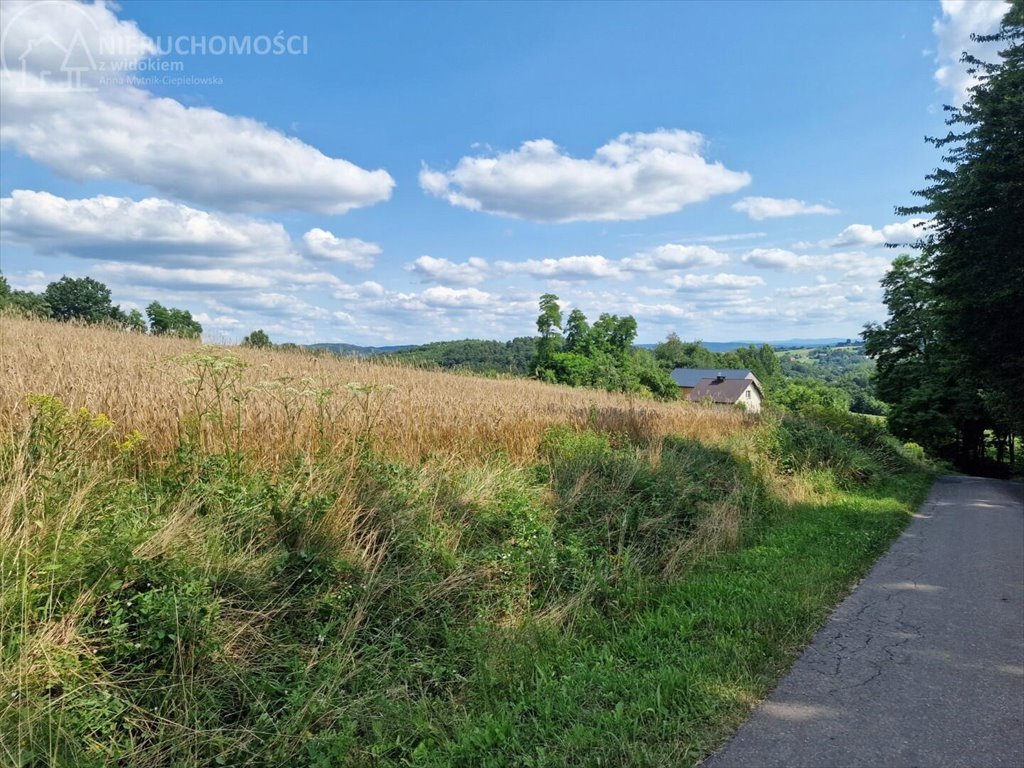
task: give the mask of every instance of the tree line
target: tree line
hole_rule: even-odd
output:
[[[89,277],[75,278],[64,276],[48,285],[41,293],[12,289],[4,275],[0,272],[0,310],[11,309],[33,316],[57,320],[107,325],[133,332],[173,336],[195,340],[202,335],[202,326],[187,310],[164,306],[155,300],[146,307],[145,316],[136,308],[126,312],[112,302],[111,293],[106,285]]]
[[[927,176],[928,186],[913,193],[924,201],[919,205],[896,208],[899,214],[931,217],[912,253],[898,256],[882,282],[889,317],[884,323],[867,325],[863,334],[867,353],[877,360],[876,386],[879,397],[889,403],[889,426],[897,436],[913,440],[969,470],[987,472],[1014,460],[1015,447],[1024,431],[1024,0],[1014,0],[997,34],[974,39],[1003,43],[999,62],[984,62],[965,53],[963,59],[980,79],[963,108],[946,107],[948,135],[926,139],[943,152],[942,166]]]
[[[523,376],[530,375],[537,348],[537,339],[533,337],[517,337],[505,342],[492,340],[470,339],[441,342],[433,342],[387,353],[386,357],[391,360],[434,366],[444,369]]]
[[[663,399],[675,399],[678,395],[678,389],[667,372],[648,350],[633,348],[638,326],[634,317],[604,313],[591,325],[582,310],[573,309],[565,319],[557,296],[549,293],[541,296],[539,302],[540,313],[537,320],[539,336],[532,366],[532,374],[544,381],[650,395]]]

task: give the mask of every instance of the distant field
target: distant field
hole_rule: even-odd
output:
[[[810,353],[817,348],[806,347],[808,348],[792,349],[776,350],[776,354],[781,357],[790,356],[803,359],[810,359]]]
[[[53,394],[75,409],[85,406],[145,434],[147,447],[157,455],[172,448],[179,439],[182,419],[197,406],[194,395],[198,375],[206,376],[202,407],[211,407],[209,389],[215,376],[223,377],[223,406],[240,418],[245,450],[273,462],[296,449],[325,439],[341,445],[360,433],[372,419],[374,445],[389,455],[414,461],[439,452],[453,456],[486,456],[499,451],[518,460],[534,458],[545,430],[556,425],[627,431],[639,438],[673,434],[708,439],[727,436],[743,428],[744,417],[736,412],[710,410],[686,403],[662,403],[594,390],[583,390],[522,379],[508,380],[446,374],[351,357],[230,348],[219,372],[205,370],[203,357],[217,349],[182,340],[142,336],[94,327],[72,329],[57,324],[3,317],[3,342],[0,356],[0,429],[11,430],[29,412],[25,394]]]

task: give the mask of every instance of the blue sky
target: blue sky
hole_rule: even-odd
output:
[[[276,341],[338,341],[377,344],[469,337],[508,338],[532,333],[538,295],[554,291],[567,307],[636,315],[642,342],[657,341],[670,331],[707,340],[850,336],[884,315],[877,283],[895,252],[883,244],[913,239],[914,229],[893,214],[938,160],[922,137],[943,131],[941,104],[961,102],[970,80],[956,60],[974,33],[997,26],[1002,2],[804,3],[252,3],[124,2],[120,5],[3,1],[0,122],[0,267],[14,286],[38,290],[63,274],[101,278],[124,307],[143,307],[153,299],[190,309],[204,324],[207,339],[231,341],[260,326]]]

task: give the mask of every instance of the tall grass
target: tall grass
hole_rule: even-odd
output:
[[[3,343],[0,347],[0,429],[9,432],[27,414],[26,393],[43,393],[57,396],[71,408],[86,407],[143,433],[150,450],[159,455],[177,446],[188,417],[215,404],[195,401],[197,384],[202,398],[221,398],[216,405],[227,418],[238,418],[242,443],[236,446],[263,462],[278,463],[297,448],[307,450],[324,443],[344,449],[373,422],[372,438],[377,451],[412,462],[437,454],[465,458],[482,458],[500,452],[521,463],[534,460],[546,429],[558,425],[628,433],[640,441],[671,434],[712,441],[739,432],[745,424],[741,413],[627,397],[596,390],[583,390],[520,379],[503,380],[430,371],[352,358],[234,348],[219,350],[176,339],[146,337],[93,326],[79,327],[1,316]],[[212,376],[210,354],[221,354],[220,383]],[[211,392],[218,383],[223,391]]]
[[[879,486],[877,479],[913,468],[870,435],[871,449],[822,427],[545,385],[442,374],[330,357],[208,348],[184,342],[4,318],[0,384],[0,690],[0,763],[31,766],[380,765],[675,765],[699,759],[763,690],[838,594],[897,530],[922,489],[922,474],[904,487]],[[741,548],[733,562],[720,555]]]

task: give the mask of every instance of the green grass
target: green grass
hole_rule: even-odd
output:
[[[349,454],[301,456],[274,473],[252,465],[244,455],[203,453],[185,441],[174,455],[143,463],[132,439],[115,441],[110,423],[90,414],[69,414],[53,399],[40,398],[32,427],[0,448],[0,756],[12,765],[647,766],[692,765],[716,746],[770,687],[835,604],[900,530],[929,487],[929,473],[875,432],[854,424],[764,420],[759,428],[725,445],[678,439],[640,446],[619,435],[552,430],[533,466],[516,466],[500,456],[473,466],[439,461],[409,467],[357,447]]]
[[[495,649],[474,706],[460,718],[452,734],[424,751],[424,765],[545,765],[672,766],[693,764],[710,752],[772,686],[838,600],[904,526],[909,508],[923,497],[929,482],[919,477],[870,492],[843,495],[827,506],[801,505],[780,514],[744,548],[701,564],[680,580],[625,607],[618,619],[594,622],[582,638],[537,629],[530,643],[519,638]]]

